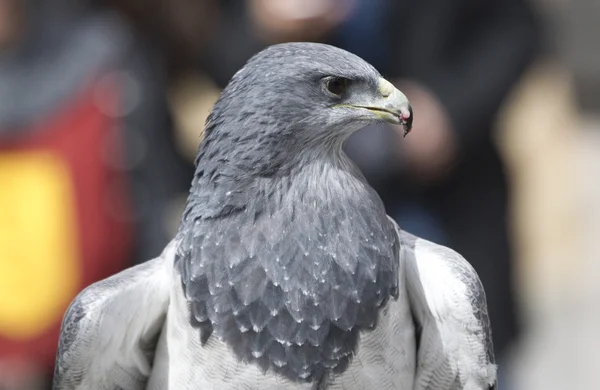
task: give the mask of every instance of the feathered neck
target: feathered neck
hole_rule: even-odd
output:
[[[306,197],[315,197],[318,202],[325,202],[331,199],[338,202],[345,198],[355,198],[368,197],[378,201],[378,196],[367,183],[363,175],[341,149],[341,145],[330,145],[320,148],[314,148],[302,154],[302,159],[291,163],[296,156],[291,156],[298,151],[291,150],[283,162],[280,154],[262,157],[263,161],[220,157],[211,147],[208,141],[200,151],[196,163],[196,169],[185,211],[182,220],[182,228],[186,227],[190,221],[200,218],[218,218],[240,212],[257,217],[268,209],[280,207],[285,201],[291,208]]]
[[[204,340],[213,335],[228,344],[241,360],[259,365],[263,370],[272,370],[294,381],[318,381],[328,373],[339,373],[347,368],[357,347],[359,331],[375,327],[380,310],[397,291],[398,275],[398,244],[380,199],[346,157],[340,154],[338,158],[316,158],[295,169],[257,177],[234,169],[206,169],[211,164],[199,165],[179,234],[181,242],[176,259],[186,297],[190,305],[190,320],[200,331]]]

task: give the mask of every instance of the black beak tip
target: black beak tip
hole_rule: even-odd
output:
[[[409,134],[412,129],[413,121],[414,117],[412,108],[409,103],[408,107],[408,111],[409,115],[406,118],[402,117],[404,129],[404,137],[408,134]]]

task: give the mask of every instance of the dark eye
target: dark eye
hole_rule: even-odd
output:
[[[349,80],[345,78],[341,77],[331,77],[326,80],[326,87],[329,92],[335,95],[339,95],[343,94],[346,90],[349,83]]]

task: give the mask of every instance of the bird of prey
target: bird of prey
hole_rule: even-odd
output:
[[[413,115],[407,98],[365,61],[345,50],[322,44],[298,42],[274,45],[253,56],[231,79],[207,119],[204,138],[199,147],[190,192],[177,234],[159,257],[86,287],[70,304],[63,321],[54,377],[54,389],[149,389],[153,390],[220,389],[492,389],[496,383],[496,371],[484,290],[475,270],[455,251],[408,234],[387,216],[381,199],[342,150],[343,141],[352,133],[374,122],[387,122],[411,129]]]

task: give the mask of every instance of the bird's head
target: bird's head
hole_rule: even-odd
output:
[[[404,126],[405,134],[410,131],[413,119],[412,111],[406,96],[381,76],[375,68],[357,56],[346,51],[329,45],[313,43],[285,43],[272,46],[253,56],[242,69],[235,74],[215,105],[208,120],[206,132],[207,137],[226,137],[230,139],[230,148],[242,148],[257,145],[264,152],[284,145],[287,153],[304,148],[324,145],[341,144],[350,134],[373,122],[385,122]]]

